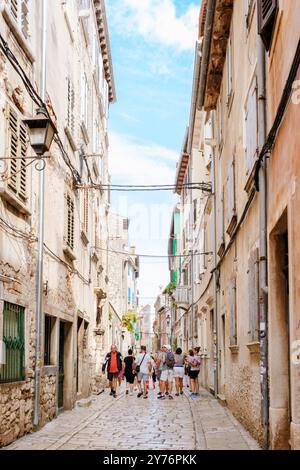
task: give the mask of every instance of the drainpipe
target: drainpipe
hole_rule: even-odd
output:
[[[41,352],[42,338],[43,298],[43,262],[44,240],[44,206],[45,184],[45,169],[42,169],[39,173],[39,204],[38,249],[37,269],[36,292],[36,354],[35,377],[34,410],[33,425],[38,426],[40,418],[40,398],[41,368],[42,361]],[[41,98],[44,103],[46,99],[46,66],[47,44],[47,26],[48,0],[42,0],[42,33],[41,48],[42,52],[41,65],[41,76],[40,80],[41,92]]]
[[[214,349],[213,353],[214,357],[214,394],[216,398],[218,394],[218,350],[219,346],[218,337],[218,288],[217,284],[218,270],[214,269],[213,272],[213,307],[214,311],[213,322],[213,339]],[[212,216],[213,230],[213,246],[214,266],[217,266],[218,261],[217,254],[217,239],[216,228],[217,224],[216,197],[216,186],[215,157],[215,148],[216,147],[212,146],[211,176],[212,184],[212,193],[211,197],[212,205],[212,210],[213,218]]]
[[[266,174],[267,170],[266,155],[265,153],[260,164],[258,177],[259,179],[259,226],[260,230],[259,243],[260,260],[259,265],[259,283],[260,287],[259,304],[259,321],[260,343],[260,372],[261,394],[261,415],[262,419],[264,447],[268,449],[269,411],[269,398],[268,375],[268,283],[267,260],[267,185]],[[261,39],[258,35],[257,55],[258,59],[257,73],[258,77],[258,147],[260,152],[266,141],[266,86],[265,49]]]

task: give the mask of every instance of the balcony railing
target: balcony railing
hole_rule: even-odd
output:
[[[177,286],[175,292],[174,291],[176,303],[177,302],[178,303],[188,304],[189,302],[189,288],[186,286]]]

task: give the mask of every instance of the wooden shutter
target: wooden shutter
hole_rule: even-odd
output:
[[[11,13],[15,20],[18,21],[18,12],[19,8],[18,7],[19,1],[17,0],[10,0],[10,7]]]
[[[227,218],[227,231],[230,235],[232,232],[232,230],[235,224],[236,219],[236,215],[235,192],[235,167],[234,160],[233,160],[230,165],[228,170],[227,187],[227,214],[226,212]]]
[[[27,142],[27,133],[25,125],[22,123],[20,123],[20,137],[19,141],[20,149],[20,165],[19,172],[20,170],[19,177],[19,195],[22,199],[26,200],[26,193],[27,173],[26,164]]]
[[[217,219],[217,251],[220,257],[224,247],[225,240],[224,237],[224,196],[222,184],[222,175],[220,170],[219,175],[219,185],[216,199],[217,209],[216,207]]]
[[[66,214],[67,218],[66,223],[66,242],[69,247],[70,247],[72,251],[74,248],[74,203],[70,194],[66,194]]]
[[[250,253],[250,257],[248,263],[248,282],[249,304],[249,331],[250,341],[258,341],[258,334],[259,312],[259,250],[255,249]]]
[[[17,186],[18,174],[17,176],[18,167],[18,125],[18,117],[16,112],[11,108],[9,108],[8,115],[8,125],[9,147],[9,158],[10,156],[9,165],[9,175],[10,179],[8,180],[8,184],[9,188],[13,190],[16,194],[18,190]]]
[[[237,322],[236,301],[236,280],[235,278],[231,280],[229,292],[230,312],[230,345],[236,345],[237,343]]]
[[[29,15],[29,11],[28,6],[29,0],[21,0],[21,9],[20,13],[21,17],[20,19],[21,23],[21,28],[25,38],[28,38],[29,34],[29,21],[28,19]]]
[[[67,124],[72,136],[74,135],[75,125],[75,93],[73,84],[70,78],[68,78],[68,97],[67,118]]]
[[[258,133],[257,98],[257,80],[256,75],[251,84],[249,91],[246,107],[245,119],[246,121],[245,125],[246,133],[246,164],[247,174],[250,174],[253,168],[254,163],[256,159],[258,151]]]
[[[271,45],[272,37],[276,16],[278,5],[278,0],[258,0],[258,29],[265,46],[268,51]]]
[[[84,198],[83,205],[84,205],[83,210],[83,225],[84,231],[87,235],[88,234],[89,218],[89,204],[88,189],[85,189],[84,191],[84,195],[83,200]]]

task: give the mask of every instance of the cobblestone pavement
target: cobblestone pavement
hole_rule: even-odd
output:
[[[151,391],[148,400],[134,396],[126,396],[123,390],[116,399],[110,397],[108,391],[94,399],[90,407],[86,408],[76,408],[71,411],[66,411],[60,414],[57,419],[49,423],[40,430],[19,440],[6,448],[12,450],[95,450],[99,449],[118,450],[128,449],[159,450],[231,449],[238,450],[259,449],[258,445],[225,407],[221,406],[216,399],[205,390],[201,390],[201,398],[190,400],[186,391],[184,396],[176,397],[172,400],[157,400],[157,391]]]

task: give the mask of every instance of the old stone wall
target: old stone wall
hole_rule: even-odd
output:
[[[29,378],[25,381],[18,384],[14,383],[0,386],[0,447],[7,445],[23,435],[32,431],[33,427],[32,421],[33,409],[33,403],[34,383],[32,379]]]
[[[41,378],[41,397],[40,401],[41,407],[41,424],[45,424],[46,422],[50,421],[56,417],[57,411],[56,402],[57,402],[56,398],[56,394],[57,382],[56,375],[46,375]]]

